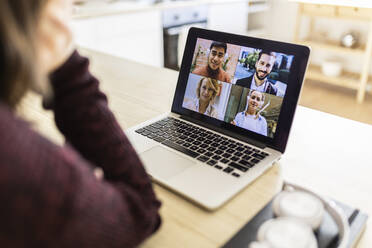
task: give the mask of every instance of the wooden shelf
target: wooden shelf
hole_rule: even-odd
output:
[[[325,82],[330,84],[348,88],[358,90],[359,88],[360,78],[360,74],[358,73],[349,72],[343,71],[343,72],[340,76],[336,77],[332,77],[324,75],[321,70],[321,67],[317,65],[310,65],[307,71],[306,75],[306,79],[311,79],[313,80]]]
[[[306,40],[299,40],[295,42],[301,44],[308,46],[309,46],[314,49],[319,49],[336,52],[337,53],[344,53],[359,56],[363,56],[365,53],[366,49],[364,45],[357,48],[351,48],[343,47],[336,41],[330,41],[330,40],[322,42],[309,39],[304,39]]]
[[[347,7],[339,6],[335,3],[334,5],[313,4],[313,2],[308,2],[304,3],[299,3],[294,39],[295,42],[311,47],[314,50],[321,50],[325,52],[335,53],[345,55],[359,56],[356,58],[362,62],[361,70],[360,73],[356,73],[344,71],[340,76],[336,77],[325,76],[322,72],[320,66],[313,65],[309,66],[306,77],[313,80],[320,81],[334,85],[356,90],[357,92],[356,98],[357,102],[362,103],[366,92],[370,87],[371,78],[369,74],[372,60],[372,9],[368,8]],[[339,42],[330,40],[331,41],[318,41],[316,34],[316,20],[318,16],[323,16],[327,18],[339,18],[345,20],[357,19],[367,21],[370,27],[369,28],[367,40],[365,44],[357,48],[348,48],[341,46]],[[306,39],[300,38],[302,19],[305,16],[309,16],[309,20],[307,36],[311,38]]]
[[[371,9],[367,8],[363,8],[346,6],[341,6],[322,4],[313,4],[309,3],[307,4],[303,4],[302,14],[305,16],[309,16],[311,17],[315,16],[320,17],[340,19],[361,20],[371,20],[372,18],[371,13]]]

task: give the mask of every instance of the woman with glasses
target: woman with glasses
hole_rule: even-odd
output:
[[[255,90],[251,90],[247,97],[247,103],[246,110],[237,114],[234,119],[231,123],[237,126],[257,133],[262,135],[267,136],[267,123],[265,117],[261,116],[259,112],[262,107],[265,100],[265,97],[264,93]]]

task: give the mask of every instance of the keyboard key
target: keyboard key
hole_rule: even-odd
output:
[[[235,149],[240,152],[244,151],[244,147],[239,146]]]
[[[228,149],[227,148],[227,146],[220,146],[219,149],[224,150]]]
[[[228,159],[224,158],[219,161],[225,164],[226,164],[230,161]]]
[[[240,177],[240,174],[233,172],[231,175],[236,177]]]
[[[197,150],[198,148],[198,147],[194,145],[189,148],[192,150]]]
[[[179,145],[168,140],[165,141],[161,143],[176,150],[185,154],[194,158],[198,156],[199,155],[198,153],[185,148]]]
[[[209,146],[206,144],[201,144],[200,147],[203,148],[207,148]]]
[[[220,143],[223,145],[226,146],[230,144],[228,141],[224,141]]]
[[[167,133],[160,131],[156,133],[153,132],[153,134],[155,134],[159,136],[167,135],[165,134]]]
[[[154,138],[155,141],[160,142],[160,143],[164,141],[165,139],[161,137],[156,137],[158,138]]]
[[[260,160],[253,158],[254,159],[250,160],[250,162],[256,164],[260,162]]]
[[[232,148],[236,148],[238,146],[234,144],[230,144],[229,147]]]
[[[216,165],[215,168],[220,170],[224,167],[218,165]]]
[[[247,161],[251,159],[252,157],[248,155],[246,155],[242,157],[242,159],[247,160]]]
[[[240,165],[234,162],[230,162],[228,165],[243,172],[249,171],[248,170],[248,168]]]
[[[228,153],[225,153],[221,156],[225,158],[230,158],[232,155]]]
[[[136,132],[140,134],[141,134],[147,130],[143,128],[140,129],[135,130],[135,132]]]
[[[156,134],[150,134],[146,136],[149,137],[147,138],[153,139],[159,136],[155,135]]]
[[[233,154],[236,156],[240,157],[244,154],[242,153],[238,151]]]
[[[192,145],[190,143],[186,143],[186,142],[182,145],[185,147],[190,147]]]
[[[253,151],[247,150],[243,152],[246,153],[244,154],[250,155],[254,152],[251,152]]]
[[[156,129],[158,129],[162,127],[162,126],[156,123],[155,123],[151,125],[150,126]]]
[[[216,162],[218,161],[212,160],[210,160],[206,163],[209,165],[213,166],[218,163]]]
[[[208,148],[207,149],[207,150],[212,152],[216,150],[216,148],[214,147],[210,147]]]
[[[199,145],[202,143],[199,141],[194,141],[193,144],[198,146]]]
[[[211,158],[215,160],[220,160],[222,157],[218,155],[216,155]]]
[[[261,160],[265,158],[265,157],[257,153],[255,153],[251,155],[259,160]]]
[[[184,141],[189,142],[191,142],[189,143],[194,142],[194,139],[190,138],[189,138],[188,138]]]
[[[210,157],[214,155],[212,152],[208,152],[204,154],[205,156]]]
[[[226,167],[223,171],[227,173],[229,173],[233,171],[234,169],[230,167]]]
[[[245,160],[240,160],[238,163],[241,165],[248,167],[253,167],[254,165],[254,164],[249,162]]]
[[[203,156],[199,156],[197,159],[203,162],[205,162],[209,160],[209,158],[205,156],[201,155]]]
[[[233,149],[227,149],[226,152],[229,153],[234,153],[236,151]]]
[[[206,152],[206,150],[201,148],[196,151],[201,154]]]
[[[265,152],[262,152],[259,154],[265,157],[267,157],[269,154]]]
[[[235,156],[234,156],[230,158],[230,160],[235,161],[239,160],[239,157]]]
[[[145,131],[142,133],[141,134],[145,136],[150,135],[152,133],[150,132],[146,130],[147,131]]]
[[[213,152],[216,153],[214,154],[220,155],[224,153],[224,151],[222,150],[217,150]]]
[[[181,144],[186,143],[182,140],[180,140],[176,141],[177,144]]]

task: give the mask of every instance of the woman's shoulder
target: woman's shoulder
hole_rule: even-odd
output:
[[[15,162],[19,160],[26,161],[25,158],[31,156],[31,153],[40,154],[43,152],[50,154],[55,149],[56,145],[41,135],[33,129],[31,124],[17,116],[13,111],[4,104],[0,104],[0,154],[2,154],[2,162],[7,161],[13,161]],[[34,161],[27,161],[30,162],[34,163]]]
[[[260,114],[258,116],[258,120],[262,122],[266,123],[266,118]]]
[[[186,100],[185,98],[183,105],[186,108],[190,108],[188,109],[193,108],[191,109],[196,108],[198,101],[198,99],[196,98],[187,98]]]
[[[239,112],[235,115],[235,119],[240,119],[244,118],[245,114],[244,115],[244,111],[240,112]]]

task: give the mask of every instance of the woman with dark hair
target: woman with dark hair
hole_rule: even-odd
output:
[[[73,48],[70,30],[66,24],[71,10],[72,0],[0,0],[0,7],[0,186],[0,200],[1,204],[0,219],[0,247],[135,247],[160,227],[160,218],[158,212],[160,205],[154,194],[151,182],[134,150],[107,105],[107,98],[99,89],[99,83],[88,71],[88,60],[80,56]],[[64,147],[58,146],[31,129],[30,124],[16,117],[17,106],[29,89],[43,95],[44,107],[53,111],[57,127],[64,136],[67,142]],[[98,166],[104,171],[104,179],[97,178],[92,171]]]

